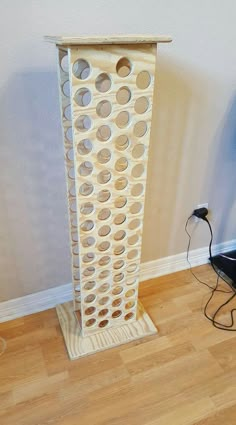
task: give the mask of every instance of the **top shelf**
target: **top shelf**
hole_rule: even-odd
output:
[[[171,42],[172,38],[168,36],[147,35],[143,35],[137,34],[139,35],[99,35],[89,36],[87,35],[75,37],[65,36],[44,36],[45,40],[49,42],[54,43],[57,45],[67,45],[65,46],[74,45],[85,45],[108,44],[143,44],[150,43],[154,44],[159,43],[164,43]]]

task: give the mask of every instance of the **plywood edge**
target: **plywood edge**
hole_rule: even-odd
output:
[[[44,36],[45,41],[53,43],[57,45],[67,45],[65,46],[73,45],[77,45],[110,44],[138,44],[155,43],[153,44],[160,43],[167,43],[172,41],[172,38],[170,36],[162,35],[145,35],[136,34],[132,35],[93,35],[91,36],[87,35],[72,37],[74,36]]]
[[[138,307],[139,308],[137,321],[123,325],[119,327],[110,328],[99,333],[88,336],[82,337],[80,327],[74,313],[72,302],[67,302],[56,307],[57,313],[64,338],[66,347],[70,358],[72,360],[89,355],[133,341],[151,335],[157,334],[157,330],[151,319],[145,310],[141,302],[139,300]]]

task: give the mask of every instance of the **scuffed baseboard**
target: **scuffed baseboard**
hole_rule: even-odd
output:
[[[63,303],[72,299],[72,287],[71,283],[69,283],[18,298],[6,301],[0,303],[0,322],[3,322],[46,310],[54,307],[58,304]],[[144,281],[175,272],[187,269],[188,265],[186,259],[186,252],[147,262],[141,264],[140,277],[140,281]],[[203,248],[197,249],[190,251],[190,260],[193,267],[208,263],[209,252],[208,251],[208,246]],[[228,251],[236,249],[236,240],[233,240],[214,245],[212,250],[214,254],[224,251]]]

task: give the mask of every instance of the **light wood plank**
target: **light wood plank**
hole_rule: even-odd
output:
[[[102,44],[134,44],[157,43],[165,43],[173,41],[170,36],[160,35],[148,35],[144,34],[142,35],[138,34],[136,35],[129,34],[131,35],[123,35],[117,34],[119,35],[92,35],[94,36],[87,35],[75,36],[77,37],[71,36],[46,36],[44,37],[46,41],[59,45],[63,45],[67,46],[72,45],[79,45]]]

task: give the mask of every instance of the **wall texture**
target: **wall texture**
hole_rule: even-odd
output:
[[[172,45],[160,45],[157,65],[157,86],[155,100],[145,215],[143,246],[143,262],[179,253],[186,250],[185,221],[195,205],[209,201],[215,234],[215,242],[222,242],[236,237],[236,207],[235,198],[236,176],[236,51],[234,47],[236,35],[235,17],[236,5],[234,0],[157,0],[147,0],[139,2],[135,0],[67,0],[26,0],[22,2],[1,0],[0,45],[1,56],[0,79],[0,171],[0,300],[7,300],[66,283],[71,281],[62,141],[60,129],[56,71],[56,56],[54,46],[43,42],[43,35],[94,33],[155,33],[172,35],[174,40]],[[192,247],[202,247],[208,244],[208,235],[204,226],[199,224]]]

